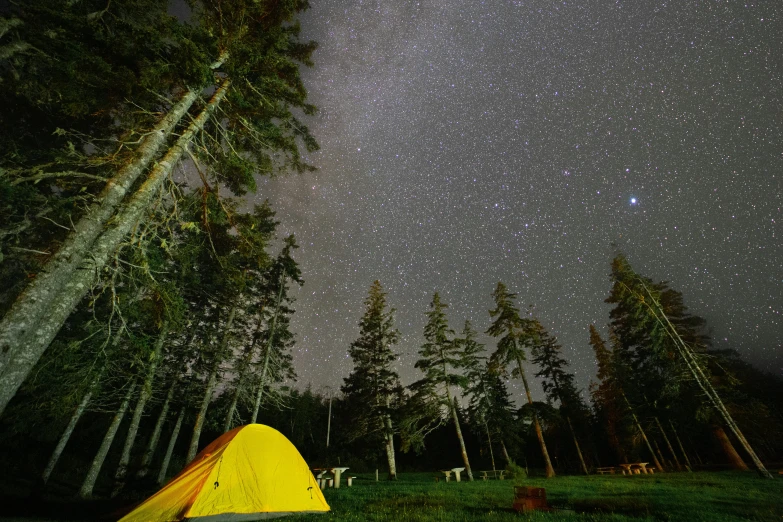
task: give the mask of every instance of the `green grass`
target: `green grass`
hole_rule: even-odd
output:
[[[727,472],[703,473],[677,473],[631,476],[615,475],[558,477],[553,479],[533,478],[524,480],[523,485],[546,487],[549,504],[557,509],[551,512],[536,512],[522,516],[512,510],[514,481],[434,482],[434,474],[415,473],[401,474],[397,482],[374,482],[374,476],[359,474],[352,488],[328,489],[324,494],[333,511],[316,520],[351,521],[386,521],[390,522],[429,521],[525,520],[580,521],[671,521],[714,522],[750,520],[783,522],[783,480],[764,480],[752,473]],[[317,519],[312,516],[297,516],[284,519],[291,522]]]
[[[749,520],[783,522],[783,479],[765,480],[750,472],[700,472],[626,476],[619,475],[579,476],[558,477],[554,479],[532,478],[524,480],[523,485],[546,488],[549,503],[557,510],[520,515],[512,510],[514,480],[434,483],[434,473],[403,473],[397,482],[374,482],[374,475],[359,474],[352,488],[328,489],[324,493],[332,511],[324,515],[293,516],[282,519],[288,522],[385,522],[432,521],[465,522],[481,520],[503,521],[647,521],[728,522]],[[78,502],[71,500],[19,510],[0,500],[0,522],[96,521],[101,518],[95,515],[110,513],[120,506],[107,501]],[[16,498],[16,503],[25,506],[25,498]],[[28,516],[9,516],[14,512]]]

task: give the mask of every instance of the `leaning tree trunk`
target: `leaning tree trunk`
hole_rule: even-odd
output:
[[[161,355],[163,345],[167,337],[169,330],[169,321],[164,321],[157,339],[147,367],[147,371],[131,421],[125,441],[118,466],[115,475],[115,484],[112,493],[113,498],[124,488],[127,469],[130,462],[131,454],[141,420],[143,412],[147,402],[152,394],[153,381]]]
[[[42,353],[16,353],[29,351],[30,336],[35,336],[38,326],[50,320],[50,309],[57,304],[61,292],[85,259],[89,257],[91,248],[134,184],[147,169],[164,146],[175,127],[180,123],[200,94],[200,89],[190,89],[142,140],[133,158],[128,161],[108,183],[98,196],[97,201],[73,227],[72,231],[62,245],[15,301],[0,323],[0,415]],[[21,359],[34,359],[25,373],[17,364],[6,369],[8,360]],[[221,66],[229,55],[224,52],[211,67],[215,69]]]
[[[503,454],[507,464],[510,464],[512,461],[509,455],[503,439],[501,439],[500,443]]]
[[[665,469],[659,460],[654,451],[651,444],[636,415],[627,398],[623,392],[623,397],[630,412],[632,416],[634,423],[642,437],[653,459],[655,465],[660,472],[664,472]]]
[[[169,443],[161,465],[161,468],[157,479],[158,485],[163,485],[167,474],[169,465],[180,430],[182,425],[186,410],[185,405],[181,409],[171,435]]]
[[[447,396],[449,403],[449,408],[459,442],[463,461],[470,481],[474,480],[465,445],[458,417],[454,400],[451,397],[450,391],[447,386]]]
[[[256,423],[264,391],[266,380],[266,376],[268,371],[276,328],[277,320],[285,282],[284,277],[284,270],[281,274],[280,288],[278,293],[276,306],[273,315],[266,347],[265,348],[263,365],[259,383],[250,420],[250,423]]]
[[[237,385],[234,391],[231,403],[227,413],[223,429],[224,433],[229,431],[233,424],[233,419],[238,402],[241,389],[247,369],[252,360],[254,353],[257,337],[262,325],[262,321],[260,319],[251,339],[251,344],[247,350],[244,358],[243,365],[237,377]],[[255,423],[261,398],[257,396],[258,404],[254,404],[254,409],[252,417],[251,424]],[[262,376],[262,390],[264,377],[268,364],[268,359],[266,359]]]
[[[132,396],[137,385],[134,383],[129,386],[125,396],[118,410],[115,414],[88,472],[86,477],[79,491],[78,496],[86,499],[92,496],[95,484],[109,450],[127,410]]]
[[[551,478],[555,476],[555,472],[551,462],[543,435],[540,423],[537,414],[533,410],[534,426],[540,445],[545,464],[545,474],[546,478]],[[523,367],[521,359],[517,359],[519,373],[522,379],[528,403],[532,407],[533,404],[532,397]]]
[[[665,330],[670,339],[674,342],[676,349],[699,386],[708,398],[712,405],[738,440],[752,460],[758,472],[762,477],[770,479],[774,478],[764,465],[736,423],[717,392],[712,385],[709,378],[702,368],[694,352],[681,337],[665,313],[660,303],[652,295],[642,281],[642,285],[650,298],[651,303],[646,305],[656,320]],[[652,308],[652,304],[657,306],[657,311]]]
[[[657,416],[653,417],[660,431],[667,446],[669,451],[673,458],[676,466],[679,471],[682,471],[682,466],[664,429]]]
[[[59,270],[51,276],[38,275],[35,287],[27,289],[0,322],[0,415],[45,350],[57,334],[64,323],[87,292],[95,276],[105,265],[125,237],[144,215],[164,182],[181,158],[191,141],[202,129],[225,96],[230,86],[230,81],[226,79],[215,92],[205,108],[192,121],[176,142],[156,164],[144,182],[108,224],[103,222],[100,227],[103,232],[91,242],[79,241],[68,258],[78,258],[76,251],[83,252],[82,258],[75,264],[69,263],[64,275]]]
[[[73,414],[68,425],[59,440],[42,475],[42,484],[46,485],[59,459],[77,424],[87,407],[92,397],[95,388],[101,377],[101,371],[93,380]]]
[[[233,393],[232,400],[229,407],[224,424],[223,431],[225,433],[229,431],[233,425],[233,420],[236,410],[238,402],[240,392],[241,380],[241,374],[236,388]]]
[[[653,444],[655,448],[656,452],[661,462],[666,462],[667,466],[671,466],[671,462],[666,461],[666,460],[663,455],[659,445],[657,441],[653,437]]]
[[[142,457],[141,464],[136,476],[140,479],[145,477],[149,471],[149,467],[152,461],[158,445],[163,426],[165,422],[178,380],[176,378],[172,383],[165,399],[151,436],[146,450]]]
[[[200,436],[206,416],[207,411],[218,382],[218,377],[219,369],[227,350],[233,324],[242,294],[232,306],[223,331],[223,335],[221,341],[207,385],[200,409],[195,422],[188,453],[187,462],[191,462],[197,453]]]
[[[585,463],[582,452],[571,421],[569,416],[565,416],[574,442],[582,469],[585,474],[589,476],[589,472]]]
[[[491,436],[490,431],[488,427],[488,423],[485,421],[484,423],[486,432],[487,434],[489,451],[490,453],[492,468],[493,472],[497,471],[496,470],[496,464],[495,462]]]
[[[218,375],[219,363],[216,363],[211,372],[207,384],[204,396],[202,400],[201,406],[197,414],[186,459],[186,463],[190,463],[195,457],[198,452],[199,440],[208,408],[218,381]]]
[[[690,460],[686,451],[685,450],[677,432],[671,420],[669,420],[670,426],[686,463],[686,468],[688,472],[692,472],[692,466]]]
[[[730,440],[721,426],[715,423],[712,428],[713,434],[719,442],[727,458],[734,469],[745,471],[749,471],[749,468],[737,452]]]

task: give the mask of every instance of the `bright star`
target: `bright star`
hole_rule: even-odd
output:
[[[631,205],[632,204],[636,204],[637,203],[637,199],[634,197],[633,196],[630,200]]]

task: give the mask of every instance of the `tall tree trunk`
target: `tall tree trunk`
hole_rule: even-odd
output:
[[[676,466],[679,471],[682,471],[682,466],[664,429],[657,416],[653,417],[660,431],[667,446],[669,451],[673,458]]]
[[[227,352],[229,342],[231,335],[231,330],[241,299],[241,293],[239,297],[232,305],[224,327],[223,334],[207,384],[203,400],[195,421],[186,461],[189,463],[196,455],[198,451],[199,441],[208,408],[218,382],[218,375],[221,364]]]
[[[653,437],[653,444],[655,448],[656,452],[656,453],[662,463],[666,461],[658,444],[656,440]],[[667,461],[667,465],[670,465],[669,461],[668,463]]]
[[[449,390],[447,386],[447,397],[449,401],[451,415],[459,442],[463,461],[470,481],[474,480],[465,445],[459,421],[457,414],[455,402],[451,397]]]
[[[257,338],[263,322],[260,318],[251,338],[251,343],[246,351],[243,363],[244,363],[237,378],[237,385],[234,391],[231,404],[227,413],[223,429],[224,433],[229,431],[233,424],[233,419],[236,409],[245,375],[248,371],[249,366],[255,353],[255,346],[257,342]],[[250,423],[255,423],[258,410],[257,409],[260,405],[260,398],[258,399],[259,406],[254,405],[254,411]],[[268,361],[265,361],[264,371],[261,373],[265,374]]]
[[[540,445],[545,464],[545,474],[546,478],[551,478],[555,476],[555,472],[550,459],[537,414],[533,410],[534,426]],[[521,359],[517,359],[519,373],[522,379],[528,403],[532,407],[533,403],[531,394],[522,363]]]
[[[161,465],[161,468],[157,479],[158,485],[163,485],[167,474],[169,465],[180,430],[182,425],[186,410],[186,406],[183,406],[180,410],[178,417],[170,437],[169,443]]]
[[[95,484],[109,450],[127,410],[132,396],[136,388],[136,384],[132,383],[128,388],[121,404],[118,410],[115,414],[87,474],[78,494],[79,497],[86,499],[92,496]]]
[[[669,420],[670,426],[680,449],[681,453],[685,459],[687,471],[692,473],[692,466],[689,458],[687,452],[686,452],[678,434],[671,420]]]
[[[265,387],[267,374],[271,356],[271,352],[276,329],[277,320],[285,281],[284,277],[285,271],[281,272],[280,288],[278,293],[277,300],[270,327],[270,330],[265,349],[263,366],[251,416],[251,423],[256,423]]]
[[[332,410],[332,403],[333,395],[330,393],[328,412],[327,433],[326,441],[326,445],[327,449],[329,447],[330,437],[331,426]]]
[[[195,421],[190,443],[186,459],[186,463],[190,463],[194,459],[198,452],[199,440],[208,408],[218,381],[217,377],[220,363],[218,361],[214,366],[210,374],[200,408]]]
[[[583,457],[582,452],[571,421],[569,416],[566,415],[566,419],[574,442],[582,469],[586,476],[589,473]]]
[[[506,461],[507,464],[510,464],[512,461],[509,455],[503,439],[500,440],[500,441],[502,452]]]
[[[93,380],[73,414],[68,425],[59,440],[42,475],[42,482],[44,486],[47,483],[59,459],[77,424],[87,407],[93,395],[93,391],[101,378],[102,370]]]
[[[131,454],[146,403],[152,395],[152,386],[162,352],[162,348],[169,331],[169,322],[164,320],[149,361],[147,365],[147,371],[131,421],[125,441],[118,466],[115,475],[115,484],[112,493],[112,497],[116,496],[124,488],[127,469],[131,458]]]
[[[653,459],[654,463],[656,467],[660,472],[666,471],[662,464],[656,455],[648,438],[627,398],[623,392],[622,394],[628,408],[632,416],[635,425],[637,429],[641,435]]]
[[[492,444],[492,441],[489,428],[488,429],[488,424],[486,421],[484,422],[486,433],[487,433],[489,452],[490,452],[492,468],[493,472],[497,471],[496,470],[496,466]]]
[[[394,445],[394,432],[391,417],[388,413],[385,413],[381,422],[384,433],[385,441],[385,448],[389,470],[388,479],[391,480],[397,480],[396,459]],[[388,411],[391,403],[391,397],[385,397],[386,411]]]
[[[715,409],[749,455],[760,475],[765,478],[773,479],[772,475],[765,467],[736,423],[699,363],[698,359],[692,349],[681,337],[665,313],[661,305],[652,295],[643,283],[651,302],[647,305],[660,325],[664,327],[669,337],[673,341],[678,352],[699,386],[708,398]],[[652,304],[656,304],[657,310],[652,308]]]
[[[744,462],[734,447],[730,440],[721,426],[717,424],[713,424],[712,430],[714,435],[720,444],[729,462],[734,469],[745,471],[749,470],[748,466]]]
[[[397,476],[395,452],[393,438],[393,428],[390,416],[386,415],[384,422],[386,427],[385,434],[385,448],[389,470],[388,475],[388,480],[397,480]]]
[[[166,419],[178,380],[174,379],[170,387],[163,404],[145,452],[142,457],[141,464],[136,476],[140,479],[145,477],[149,473],[149,468],[157,448],[164,423]]]
[[[0,321],[0,415],[23,381],[30,369],[23,375],[15,375],[25,368],[17,367],[20,357],[16,352],[25,352],[29,341],[25,338],[34,334],[39,325],[49,321],[49,308],[58,301],[59,294],[75,272],[89,255],[91,247],[122,202],[133,185],[146,170],[165,145],[175,127],[180,123],[200,94],[200,89],[191,89],[178,101],[150,132],[144,136],[133,158],[129,160],[108,183],[98,196],[97,200],[73,226],[73,230],[60,247],[16,300],[11,308]],[[210,66],[214,69],[219,68],[229,56],[224,52],[217,61]],[[41,354],[22,354],[21,359],[36,358],[30,366],[34,365]],[[17,359],[17,365],[5,368],[10,359]]]
[[[224,424],[223,431],[224,433],[229,432],[233,425],[233,420],[237,405],[240,391],[238,385],[236,389],[232,395],[232,400],[229,407]],[[241,378],[240,383],[241,385]]]
[[[78,257],[76,251],[83,252],[82,258],[63,273],[57,269],[51,276],[37,277],[36,287],[24,293],[0,322],[0,415],[45,350],[57,334],[64,323],[89,289],[96,273],[100,272],[125,237],[145,214],[156,195],[192,140],[202,129],[228,92],[230,81],[225,79],[205,107],[160,160],[155,165],[146,179],[109,223],[101,223],[102,233],[91,242],[79,240],[68,257]]]
[[[241,299],[237,299],[231,307],[224,329],[221,341],[207,385],[200,409],[197,415],[193,430],[186,461],[191,462],[198,452],[199,441],[208,408],[213,394],[218,382],[218,375],[220,366],[227,352],[231,331],[238,307],[238,304]]]

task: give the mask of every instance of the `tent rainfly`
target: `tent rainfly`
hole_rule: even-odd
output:
[[[158,492],[120,520],[120,522],[171,522],[184,520],[198,522],[240,522],[260,520],[301,513],[322,513],[330,510],[308,466],[294,445],[278,431],[265,425],[251,424],[227,432],[207,446],[194,460]]]

